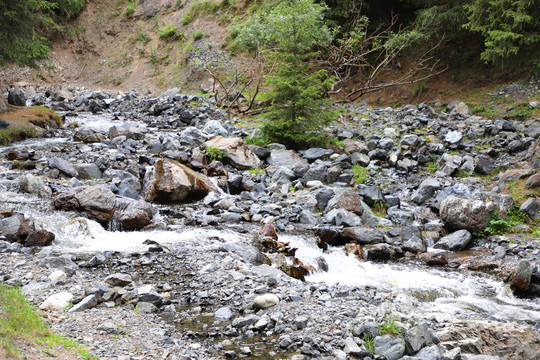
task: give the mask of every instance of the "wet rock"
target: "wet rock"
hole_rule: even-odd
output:
[[[152,205],[142,200],[134,200],[134,199],[118,197],[116,200],[116,210],[113,217],[121,226],[125,230],[136,230],[141,229],[152,223],[152,220],[156,212]]]
[[[394,206],[387,209],[387,214],[391,221],[396,224],[402,226],[407,225],[412,223],[414,219],[414,215],[412,212],[399,209],[399,207],[398,206]]]
[[[374,349],[376,353],[385,356],[389,360],[396,360],[400,358],[404,355],[405,351],[405,344],[404,340],[400,337],[396,336],[385,335],[383,336],[378,336],[374,338]]]
[[[383,243],[384,241],[384,235],[381,231],[374,229],[362,227],[351,227],[343,229],[340,236],[350,241],[353,241],[359,244],[364,245]]]
[[[206,195],[210,190],[219,193],[220,191],[211,181],[208,177],[194,171],[182,164],[173,160],[165,159],[160,159],[155,162],[154,166],[147,169],[144,180],[143,191],[144,196],[147,201],[165,202],[171,202],[196,199]]]
[[[364,202],[370,206],[379,205],[384,205],[385,199],[380,189],[376,187],[372,186],[360,185],[359,188],[358,193],[362,198]]]
[[[216,137],[204,143],[203,146],[216,148],[224,152],[226,160],[235,168],[242,170],[259,168],[262,164],[261,160],[254,154],[251,151],[245,144],[243,139],[237,137],[227,138],[220,136],[216,136]]]
[[[49,197],[52,195],[52,191],[48,185],[46,185],[42,178],[31,174],[25,174],[21,176],[21,181],[20,190],[27,193],[36,194],[42,197]]]
[[[431,198],[434,198],[434,193],[441,188],[440,184],[437,180],[430,178],[423,180],[417,190],[412,194],[411,200],[417,204],[421,204]]]
[[[276,305],[279,303],[279,299],[276,295],[272,294],[266,294],[255,297],[253,301],[253,306],[256,308],[261,309],[265,309]]]
[[[335,152],[334,151],[330,149],[316,148],[311,148],[304,151],[300,152],[303,158],[304,158],[311,162],[320,159],[322,159],[331,155]]]
[[[35,232],[34,224],[30,221],[26,220],[24,216],[20,214],[5,218],[0,219],[0,235],[3,235],[9,241],[15,242],[20,241],[24,241],[31,233]]]
[[[73,299],[74,295],[68,292],[62,292],[51,295],[38,307],[43,310],[54,311],[61,311],[68,307],[68,306]]]
[[[470,232],[466,230],[459,230],[452,233],[440,239],[434,246],[434,248],[442,249],[452,251],[457,251],[464,250],[470,243],[472,239],[472,236]]]
[[[514,290],[518,292],[522,292],[526,290],[529,286],[531,282],[532,271],[532,267],[529,261],[523,259],[520,260],[515,269],[512,278],[511,284]]]
[[[54,205],[56,209],[80,211],[85,212],[89,218],[97,221],[101,223],[106,223],[112,218],[116,209],[116,197],[106,186],[81,186],[79,187],[73,188],[59,194],[54,200]]]
[[[531,219],[535,221],[539,219],[540,219],[540,201],[534,198],[529,198],[520,206],[519,210],[523,212],[528,215]]]
[[[431,254],[427,254],[426,264],[429,266],[444,266],[448,265],[448,261],[444,255],[440,254],[433,254],[429,253]]]
[[[379,261],[383,261],[394,260],[403,256],[403,251],[398,247],[382,243],[371,245],[365,246],[364,250],[366,260]]]
[[[53,242],[55,238],[55,234],[52,233],[46,230],[42,230],[31,233],[24,242],[24,246],[33,247],[31,246],[36,246],[41,247],[50,245]]]
[[[72,177],[77,177],[78,173],[76,169],[73,165],[70,165],[67,161],[63,159],[58,157],[55,157],[48,160],[48,164],[49,168],[59,170],[59,171],[67,176]]]
[[[278,236],[274,225],[272,224],[274,223],[265,223],[262,228],[259,232],[259,235],[263,237],[269,237],[273,239],[278,240]]]

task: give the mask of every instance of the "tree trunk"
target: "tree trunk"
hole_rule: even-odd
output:
[[[7,110],[7,104],[6,100],[3,95],[4,91],[4,89],[1,85],[0,87],[0,112],[8,111]]]

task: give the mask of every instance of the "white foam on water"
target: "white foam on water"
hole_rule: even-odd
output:
[[[328,272],[317,272],[305,278],[310,282],[323,282],[329,285],[338,284],[353,286],[370,286],[389,290],[399,289],[413,297],[417,294],[428,294],[427,298],[421,301],[419,311],[443,312],[449,314],[460,314],[473,312],[480,315],[500,320],[540,322],[540,302],[536,300],[525,300],[514,297],[506,284],[482,274],[475,274],[452,271],[444,271],[431,268],[418,268],[410,265],[374,263],[367,261],[359,261],[356,257],[347,255],[343,248],[330,248],[326,253],[316,246],[313,240],[297,236],[282,236],[279,240],[288,242],[293,247],[297,248],[296,257],[303,262],[316,267],[317,259],[321,257],[325,259],[328,265]]]

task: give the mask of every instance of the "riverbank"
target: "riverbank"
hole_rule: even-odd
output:
[[[474,359],[473,355],[484,354],[513,359],[536,359],[540,348],[535,326],[540,318],[537,235],[539,121],[488,120],[470,115],[465,104],[455,102],[443,113],[425,104],[397,109],[347,108],[347,114],[327,131],[336,138],[334,147],[296,152],[274,143],[264,147],[245,144],[244,138],[255,131],[213,107],[210,100],[172,90],[154,97],[59,87],[39,90],[42,103],[66,114],[65,126],[53,131],[53,138],[24,142],[3,148],[0,177],[3,218],[0,222],[3,237],[2,274],[6,283],[19,286],[38,306],[57,293],[63,305],[47,311],[54,329],[80,340],[102,359],[193,358],[376,358],[382,354],[392,358]],[[263,223],[271,223],[277,229],[278,243],[257,234]]]

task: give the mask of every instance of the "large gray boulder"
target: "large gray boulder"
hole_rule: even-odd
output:
[[[81,187],[72,188],[58,195],[54,200],[55,209],[78,211],[86,213],[88,217],[101,223],[106,223],[112,218],[116,208],[116,197],[106,186],[79,186]]]
[[[452,233],[440,239],[434,246],[434,248],[442,249],[452,251],[459,251],[465,249],[470,243],[472,239],[472,236],[470,232],[466,230],[459,230]]]
[[[24,93],[21,89],[10,89],[8,92],[8,103],[17,106],[26,106],[26,97]]]
[[[224,152],[226,160],[234,167],[238,169],[243,170],[259,168],[262,164],[261,160],[254,154],[251,151],[246,145],[243,139],[239,137],[228,137],[216,136],[216,137],[204,143],[203,146],[216,148]]]
[[[163,203],[187,200],[201,197],[212,191],[219,193],[221,191],[211,181],[209,178],[202,174],[196,172],[182,164],[176,161],[168,159],[160,159],[155,162],[154,167],[149,167],[146,172],[143,184],[143,196],[147,201],[164,202]]]
[[[446,227],[450,230],[456,230],[465,229],[474,232],[482,231],[486,228],[489,214],[494,211],[507,211],[513,205],[513,201],[510,196],[502,195],[480,194],[473,197],[463,197],[449,196],[441,202],[440,211],[441,218]]]
[[[35,231],[34,224],[30,221],[26,220],[22,214],[17,214],[6,218],[0,219],[0,235],[5,236],[8,241],[18,241],[25,240],[29,235]]]

